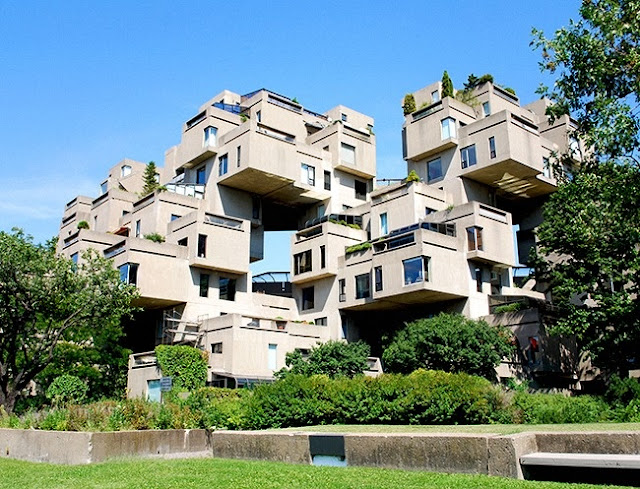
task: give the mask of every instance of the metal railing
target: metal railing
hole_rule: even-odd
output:
[[[197,199],[203,199],[205,190],[205,184],[179,183],[170,183],[166,185],[166,191],[173,193],[193,197]]]

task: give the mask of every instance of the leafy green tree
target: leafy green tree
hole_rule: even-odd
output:
[[[54,240],[44,245],[34,244],[31,237],[16,229],[12,233],[0,232],[0,403],[9,413],[13,410],[17,399],[23,396],[26,388],[55,358],[56,347],[65,343],[80,345],[90,345],[105,328],[113,330],[115,338],[123,334],[119,328],[120,319],[132,311],[131,302],[137,295],[135,287],[123,284],[111,263],[94,250],[85,251],[79,264],[56,254]]]
[[[145,171],[143,176],[144,182],[144,186],[142,192],[142,196],[145,196],[153,192],[159,188],[158,175],[157,168],[154,161],[150,161],[145,167]]]
[[[541,68],[557,78],[552,88],[542,86],[539,92],[556,102],[547,111],[553,120],[570,113],[578,123],[573,136],[582,140],[589,150],[578,155],[581,161],[570,177],[562,179],[558,192],[551,197],[543,212],[545,220],[538,230],[537,272],[539,281],[548,283],[554,300],[560,307],[560,319],[551,332],[576,335],[582,350],[590,353],[593,361],[599,367],[624,374],[628,368],[639,363],[638,350],[640,343],[640,212],[637,204],[640,200],[640,171],[638,164],[640,114],[637,109],[640,97],[640,0],[593,0],[583,2],[579,20],[558,31],[550,39],[535,29],[533,45],[542,53]],[[571,164],[575,154],[557,154],[556,170],[563,164]]]
[[[47,398],[51,401],[53,405],[65,405],[69,403],[80,403],[84,401],[87,393],[87,386],[79,377],[68,374],[63,374],[55,379],[48,387],[46,393]]]
[[[368,367],[367,359],[370,353],[370,346],[362,341],[351,343],[331,340],[327,342],[319,344],[311,349],[309,354],[305,359],[299,349],[286,353],[286,364],[288,368],[284,368],[276,373],[276,377],[282,378],[290,374],[298,374],[308,376],[322,374],[333,378],[341,376],[352,377],[362,374]]]
[[[442,84],[442,98],[447,97],[454,97],[454,89],[452,81],[449,76],[447,71],[445,70],[443,74],[441,82]]]
[[[397,373],[410,373],[420,368],[450,372],[459,372],[482,376],[489,379],[495,379],[495,368],[503,358],[513,353],[513,347],[510,342],[510,333],[504,328],[491,326],[485,322],[469,319],[459,314],[441,313],[435,317],[417,320],[408,324],[402,329],[398,331],[382,354],[386,371]]]

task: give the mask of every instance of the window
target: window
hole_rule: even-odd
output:
[[[100,189],[101,195],[106,193],[108,189],[108,182],[106,181],[100,185]]]
[[[543,157],[543,175],[548,178],[551,178],[551,170],[550,165],[549,158],[545,157]]]
[[[324,171],[324,189],[327,190],[331,190],[331,175],[330,171]]]
[[[481,268],[476,268],[475,271],[476,286],[477,292],[481,292],[483,291],[482,270]]]
[[[216,146],[217,142],[217,128],[210,126],[204,129],[204,147],[215,146]]]
[[[455,119],[451,118],[446,118],[441,121],[441,139],[444,140],[451,138],[455,138],[456,136]]]
[[[438,158],[428,162],[427,165],[427,182],[437,181],[443,177],[443,174],[441,160],[442,159]]]
[[[277,368],[277,344],[269,344],[268,347],[268,369],[275,371]]]
[[[238,146],[237,149],[237,167],[240,167],[241,165],[241,146]]]
[[[135,285],[137,284],[137,280],[138,264],[132,263],[126,263],[119,267],[118,268],[119,272],[121,281],[128,284]]]
[[[388,224],[387,213],[382,213],[380,216],[380,236],[383,236],[388,234]]]
[[[255,219],[259,219],[260,217],[260,210],[261,204],[260,197],[256,196],[252,196],[252,218]]]
[[[206,182],[206,165],[202,166],[196,170],[196,184],[205,184]]]
[[[202,297],[208,297],[209,284],[210,280],[210,275],[205,273],[200,273],[199,290],[199,296]]]
[[[180,215],[172,214],[171,215],[170,220],[173,221],[179,219],[181,216]]]
[[[370,273],[359,275],[355,277],[356,299],[368,298],[371,294],[370,285]]]
[[[226,154],[219,157],[219,176],[225,175],[227,173],[228,169],[228,155]]]
[[[486,117],[490,115],[490,105],[488,101],[482,104],[483,116]]]
[[[355,198],[361,200],[366,200],[367,188],[367,184],[368,183],[357,180],[354,181],[355,193]]]
[[[302,183],[313,186],[315,186],[315,169],[314,167],[304,163],[301,163],[301,179]]]
[[[483,251],[482,234],[482,228],[475,226],[466,229],[467,233],[467,238],[469,251],[476,251],[474,250]]]
[[[344,279],[339,279],[339,301],[341,302],[345,302],[346,300],[346,280]]]
[[[207,235],[199,234],[198,235],[198,241],[197,254],[198,258],[206,258],[207,240]]]
[[[221,277],[219,279],[219,298],[222,300],[234,301],[236,293],[236,279]]]
[[[160,175],[159,173],[155,173],[154,176],[154,181],[157,183],[161,182],[160,181]]]
[[[345,122],[347,122],[348,118],[347,114],[341,113],[341,120]]]
[[[78,259],[79,255],[78,252],[71,254],[70,258],[73,264],[76,265],[78,264]]]
[[[419,257],[403,260],[404,282],[405,285],[409,285],[417,283],[429,281],[428,269],[429,259],[430,258],[421,256]]]
[[[135,224],[135,237],[140,237],[141,233],[141,220],[137,220]]]
[[[318,326],[327,326],[327,317],[320,317],[322,318],[317,318],[314,320],[314,324]]]
[[[177,244],[180,246],[185,246],[185,248],[188,244],[188,238],[186,237],[177,241]]]
[[[431,93],[432,102],[438,102],[440,99],[440,94],[438,90],[436,90],[432,92]]]
[[[345,143],[341,143],[341,147],[340,158],[343,163],[346,163],[351,165],[355,165],[355,151],[357,149],[353,146]]]
[[[302,305],[301,310],[307,310],[315,308],[314,299],[314,287],[308,287],[302,289]]]
[[[324,204],[320,204],[317,208],[317,217],[322,217],[326,214],[325,213],[326,208]]]
[[[438,212],[437,210],[429,207],[425,207],[425,215],[428,215],[433,213]]]
[[[294,276],[302,273],[308,272],[312,270],[312,250],[308,250],[294,255]]]
[[[375,291],[379,291],[383,290],[382,266],[378,266],[374,268],[374,269]]]
[[[461,164],[463,169],[477,164],[475,145],[471,145],[460,150],[461,158]]]
[[[571,156],[575,156],[579,155],[580,147],[578,140],[575,136],[569,136],[569,147]]]
[[[321,269],[327,268],[326,267],[326,247],[325,245],[321,245],[320,248],[320,265]]]
[[[495,139],[494,137],[490,137],[488,141],[489,141],[489,148],[490,158],[496,158],[496,152]]]
[[[127,165],[123,165],[121,168],[121,177],[125,177],[131,174],[132,170],[131,166]]]
[[[223,352],[223,343],[221,342],[217,342],[219,343],[212,343],[211,346],[211,352],[214,354],[222,354]]]
[[[261,110],[258,110],[256,113],[256,118],[257,122],[261,122]]]

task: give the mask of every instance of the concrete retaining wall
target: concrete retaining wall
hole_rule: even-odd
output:
[[[61,464],[85,464],[103,461],[112,458],[132,456],[139,457],[180,456],[195,456],[210,453],[211,449],[208,435],[205,430],[167,430],[104,432],[97,433],[81,432],[65,432],[32,430],[0,429],[0,457]]]
[[[519,460],[522,455],[534,452],[640,454],[640,432],[603,432],[535,433],[531,432],[504,436],[493,434],[356,434],[332,435],[340,441],[331,445],[343,449],[345,465],[393,468],[442,472],[482,474],[523,479]],[[311,442],[323,438],[325,448],[328,433],[316,434],[308,432],[282,432],[220,431],[211,433],[204,430],[161,430],[95,433],[0,429],[0,456],[25,460],[63,464],[86,464],[121,457],[178,457],[212,456],[222,458],[264,460],[303,464],[312,464],[312,446],[324,444]]]

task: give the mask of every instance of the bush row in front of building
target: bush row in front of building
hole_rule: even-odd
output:
[[[640,389],[637,381],[630,379],[617,382],[607,396],[601,397],[587,395],[570,397],[559,394],[533,394],[522,391],[506,390],[482,378],[459,373],[453,374],[437,371],[418,370],[408,375],[389,374],[374,378],[363,377],[331,379],[325,376],[309,376],[291,375],[272,384],[262,384],[251,390],[236,390],[213,388],[201,388],[189,393],[170,392],[162,404],[139,399],[118,401],[110,400],[82,405],[69,405],[28,412],[19,417],[5,414],[0,407],[0,427],[79,431],[106,431],[160,429],[262,429],[334,424],[397,424],[428,425],[510,423],[586,423],[607,421],[640,422]]]

